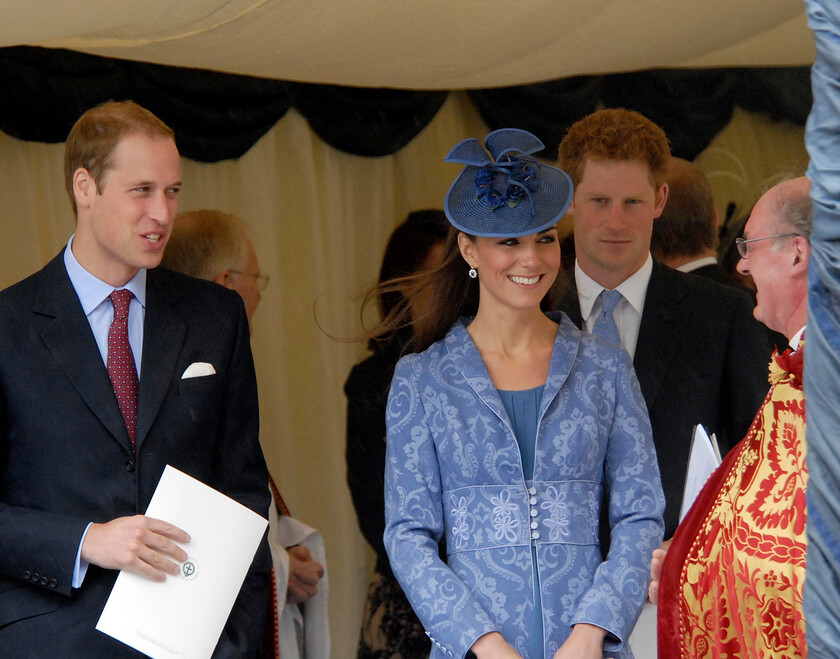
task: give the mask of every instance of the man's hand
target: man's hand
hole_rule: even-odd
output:
[[[306,601],[318,592],[317,586],[324,574],[323,565],[313,560],[307,547],[300,545],[287,548],[289,559],[289,575],[286,602],[292,604],[298,604]]]
[[[662,542],[661,548],[654,550],[652,557],[650,571],[651,569],[651,580],[649,585],[648,596],[650,601],[655,605],[658,603],[659,581],[663,564],[671,539]]]
[[[81,547],[81,558],[91,564],[108,569],[126,570],[140,574],[152,580],[161,582],[166,579],[166,574],[177,575],[181,567],[171,560],[182,562],[187,559],[187,553],[178,546],[175,542],[186,543],[190,541],[190,536],[186,532],[171,524],[141,514],[129,517],[122,517],[103,524],[94,523],[89,528]]]

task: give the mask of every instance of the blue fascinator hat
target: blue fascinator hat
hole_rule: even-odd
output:
[[[540,163],[530,155],[543,149],[544,145],[535,135],[521,129],[507,128],[494,131],[487,135],[483,147],[476,138],[465,139],[454,146],[444,160],[467,165],[450,187],[444,201],[445,213],[451,224],[459,230],[475,236],[496,237],[517,237],[536,233],[551,227],[559,221],[572,201],[573,185],[569,176],[563,170]]]

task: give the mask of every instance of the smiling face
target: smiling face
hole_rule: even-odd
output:
[[[611,289],[616,287],[639,269],[645,262],[649,253],[653,222],[662,213],[667,197],[667,184],[655,190],[648,167],[644,162],[635,160],[595,160],[587,158],[581,179],[575,190],[573,202],[568,211],[573,217],[576,258],[583,271],[602,286]]]
[[[155,268],[160,262],[177,210],[181,181],[180,159],[174,140],[133,133],[122,138],[111,153],[109,168],[100,179],[99,186],[87,170],[79,167],[73,175],[73,190],[78,211],[77,227],[73,243],[73,253],[81,265],[93,275],[115,287],[122,286],[135,275],[140,268]]]
[[[545,231],[518,238],[503,238],[477,237],[473,240],[463,234],[458,235],[461,254],[469,265],[477,269],[480,294],[480,307],[500,305],[519,310],[537,309],[557,277],[561,262],[561,253],[556,227]]]
[[[757,291],[754,317],[771,329],[782,333],[790,339],[805,323],[805,307],[807,296],[807,261],[809,253],[809,245],[807,239],[801,236],[769,237],[797,232],[796,228],[784,220],[781,210],[786,197],[796,194],[807,197],[809,188],[808,179],[801,178],[779,184],[763,195],[755,205],[744,228],[744,238],[750,240],[768,238],[754,243],[749,243],[747,257],[739,260],[737,268],[740,273],[752,276]]]

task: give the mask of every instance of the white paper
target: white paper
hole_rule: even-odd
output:
[[[695,428],[693,435],[680,514],[680,522],[685,517],[708,478],[721,462],[719,453],[716,449],[716,443],[711,439],[702,425],[698,424]]]
[[[137,574],[121,571],[95,628],[156,659],[170,659],[174,657],[199,658],[211,657],[263,535],[268,522],[248,508],[168,465],[165,469],[145,515],[172,523],[190,534],[191,541],[181,546],[189,556],[177,578],[168,574],[165,583],[155,582]]]

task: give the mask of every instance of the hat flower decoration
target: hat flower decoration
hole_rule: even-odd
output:
[[[564,214],[572,200],[573,186],[570,177],[560,169],[540,163],[532,155],[545,147],[535,135],[520,129],[506,128],[491,132],[485,139],[484,146],[475,138],[464,139],[452,148],[445,160],[466,165],[445,196],[444,209],[451,224],[461,231],[475,236],[498,237],[517,237],[540,232],[553,226]]]

